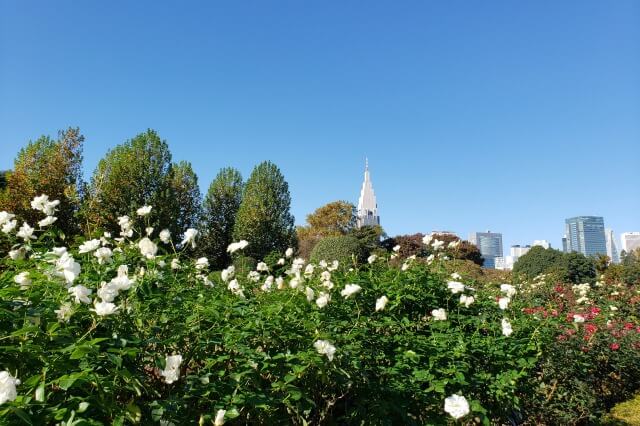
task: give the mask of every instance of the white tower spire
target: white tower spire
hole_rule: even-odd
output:
[[[361,190],[357,210],[357,227],[376,225],[379,225],[380,221],[377,210],[377,204],[375,195],[370,177],[368,162],[368,158],[365,158],[365,164],[364,179]]]

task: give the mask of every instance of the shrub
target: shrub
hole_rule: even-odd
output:
[[[353,257],[358,261],[362,261],[365,256],[365,253],[359,240],[351,236],[335,236],[321,239],[315,246],[311,253],[310,261],[316,263],[322,260],[329,261],[337,260],[344,265],[348,265],[353,263]]]
[[[148,217],[133,218],[133,235],[118,239],[107,236],[66,246],[55,226],[43,226],[30,237],[27,229],[0,234],[15,251],[0,260],[0,328],[2,347],[0,354],[0,424],[58,424],[221,424],[220,418],[234,424],[447,424],[455,414],[464,423],[576,424],[590,422],[637,389],[640,378],[640,331],[637,289],[623,285],[558,285],[541,276],[516,288],[508,284],[477,286],[467,278],[451,272],[451,261],[438,257],[429,262],[408,259],[397,269],[381,254],[364,267],[306,262],[288,257],[281,269],[262,264],[246,273],[239,267],[211,274],[205,261],[188,257],[193,252],[159,240],[157,233],[145,234]],[[249,262],[238,245],[233,257],[246,267]],[[279,253],[271,253],[267,262],[274,262]]]

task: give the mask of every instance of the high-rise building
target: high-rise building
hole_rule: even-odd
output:
[[[548,249],[551,247],[550,243],[546,240],[534,240],[532,246],[540,246],[544,248],[544,249]]]
[[[483,266],[486,268],[495,268],[495,258],[503,256],[502,233],[493,233],[488,231],[486,232],[475,232],[470,235],[469,241],[477,246],[484,260]]]
[[[512,245],[510,248],[510,255],[502,257],[494,257],[494,265],[495,269],[506,270],[511,270],[519,258],[528,252],[532,247],[528,245],[524,246],[516,245]]]
[[[619,254],[616,245],[615,241],[615,237],[612,229],[605,229],[605,235],[607,255],[612,263],[616,264],[620,262]]]
[[[567,235],[565,234],[562,239],[562,252],[566,253],[569,251],[568,248],[568,242]]]
[[[640,249],[640,232],[625,232],[621,234],[621,249],[628,253]]]
[[[514,262],[521,256],[527,253],[531,248],[532,247],[528,245],[524,246],[516,245],[512,245],[510,248],[510,255],[514,258]]]
[[[565,220],[565,225],[567,241],[567,252],[579,252],[587,256],[594,256],[600,254],[607,255],[606,242],[604,228],[604,221],[602,217],[594,216],[579,216],[577,217],[569,218]]]
[[[358,228],[365,226],[380,225],[380,218],[377,211],[377,203],[372,184],[368,167],[368,158],[365,163],[364,180],[362,186],[358,203],[356,222]]]

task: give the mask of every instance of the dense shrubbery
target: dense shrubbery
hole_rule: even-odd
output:
[[[539,246],[535,246],[524,255],[519,258],[515,264],[513,270],[514,275],[520,277],[527,279],[531,279],[542,274],[548,274],[561,281],[577,284],[587,282],[594,283],[596,276],[596,260],[576,252],[566,253],[550,248],[546,249]]]
[[[370,256],[363,266],[336,262],[317,253],[314,264],[293,258],[293,250],[268,254],[266,263],[239,256],[252,245],[242,241],[228,246],[238,266],[210,273],[206,258],[192,259],[188,255],[198,236],[191,229],[180,239],[149,227],[150,208],[140,208],[136,220],[120,220],[122,239],[106,235],[64,248],[59,232],[45,222],[37,232],[2,212],[3,237],[13,250],[0,261],[0,326],[3,335],[0,356],[0,419],[5,423],[127,424],[136,423],[186,424],[235,422],[241,424],[421,424],[460,421],[566,424],[589,421],[636,389],[640,374],[638,304],[640,299],[635,287],[598,283],[570,287],[541,277],[520,286],[483,284],[462,273],[451,273],[451,264],[440,240],[426,241],[434,255],[425,261],[398,257],[396,246],[390,256]],[[51,215],[58,206],[44,197],[34,200],[34,208]]]
[[[352,236],[338,236],[326,237],[320,240],[315,246],[311,253],[310,258],[311,262],[317,262],[328,259],[333,260],[337,260],[344,265],[353,265],[354,263],[362,260],[365,254],[363,248],[358,239]]]

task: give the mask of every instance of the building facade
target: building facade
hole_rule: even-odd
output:
[[[377,203],[370,176],[368,165],[368,160],[366,160],[365,165],[364,179],[361,190],[357,208],[356,224],[358,228],[365,226],[380,225],[380,219],[377,208]]]
[[[565,219],[565,232],[567,240],[567,252],[578,252],[588,256],[595,256],[599,254],[607,255],[607,251],[605,234],[604,221],[602,217],[594,216],[580,216],[576,217]]]
[[[619,253],[615,241],[615,237],[612,229],[605,229],[605,235],[607,255],[612,263],[616,264],[620,262]]]
[[[621,234],[621,249],[628,253],[640,249],[640,232],[625,232]]]
[[[544,248],[545,249],[549,249],[551,246],[548,240],[534,240],[532,246],[540,246]]]
[[[495,233],[488,231],[486,232],[475,232],[470,235],[469,241],[477,246],[484,260],[483,267],[488,268],[495,269],[495,258],[503,256],[502,233]]]

